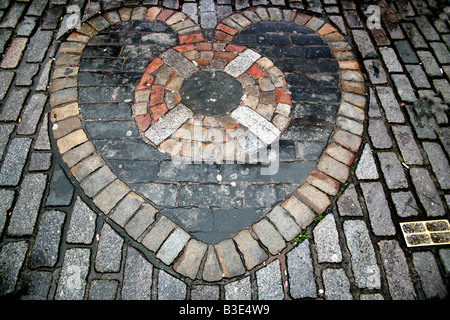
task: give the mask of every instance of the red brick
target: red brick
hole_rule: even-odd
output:
[[[163,86],[159,85],[153,85],[150,97],[150,105],[153,106],[158,104],[163,103],[164,99],[164,95],[165,91]]]
[[[149,127],[151,125],[152,121],[151,115],[148,112],[147,114],[141,115],[139,115],[135,117],[135,121],[140,131],[146,131]]]
[[[340,183],[331,177],[320,171],[316,170],[312,172],[311,172],[307,179],[307,182],[330,195],[337,195],[338,192],[340,188]]]
[[[309,205],[316,213],[321,214],[326,210],[331,203],[330,199],[328,198],[327,194],[326,194],[307,183],[304,183],[297,191],[298,195],[309,204]]]
[[[191,51],[195,49],[195,46],[192,44],[184,44],[186,45],[182,45],[174,47],[172,48],[179,52],[182,52]]]
[[[174,14],[174,11],[169,9],[165,9],[161,11],[156,18],[156,20],[162,21],[165,22],[168,18]]]
[[[237,55],[236,53],[224,51],[220,51],[215,53],[214,58],[215,59],[228,61],[228,62],[234,59]]]
[[[29,38],[24,38],[18,37],[13,40],[4,57],[1,64],[1,68],[10,69],[8,68],[13,68],[17,67],[21,59],[27,43],[28,39]]]
[[[212,43],[204,42],[200,42],[202,43],[197,43],[196,45],[196,49],[200,51],[208,51],[212,50],[213,46]]]
[[[157,57],[146,67],[146,69],[145,73],[151,74],[152,73],[153,73],[161,67],[164,63],[161,59]]]
[[[233,36],[218,30],[215,34],[215,39],[217,40],[231,42],[234,38]]]
[[[275,91],[276,95],[276,99],[278,103],[292,104],[291,96],[289,90],[284,88],[276,88]]]
[[[227,45],[226,49],[225,49],[226,51],[239,52],[239,53],[244,51],[246,49],[245,47],[232,44],[228,44],[230,45]]]
[[[250,69],[249,68],[248,72],[253,78],[258,79],[267,76],[267,74],[262,70],[260,66],[255,63],[254,63]]]
[[[223,24],[219,24],[216,28],[218,30],[220,30],[230,35],[236,35],[239,31],[235,29]]]
[[[200,42],[204,42],[205,40],[202,33],[201,32],[199,33],[183,35],[180,35],[179,38],[181,44],[193,43]]]
[[[136,90],[146,89],[150,87],[152,84],[154,80],[154,77],[151,75],[147,73],[144,73],[140,81],[140,82],[136,88]]]
[[[198,60],[197,63],[198,66],[208,66],[210,64],[210,60]]]
[[[150,108],[151,111],[153,116],[153,121],[155,121],[158,119],[168,111],[167,105],[163,103],[156,106]]]

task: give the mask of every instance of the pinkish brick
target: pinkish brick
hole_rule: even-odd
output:
[[[16,68],[21,60],[24,51],[26,47],[27,41],[28,43],[28,38],[18,37],[13,40],[4,57],[0,66],[1,68],[5,69],[9,69]]]

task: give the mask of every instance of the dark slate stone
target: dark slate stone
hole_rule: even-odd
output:
[[[256,185],[251,185],[245,189],[245,207],[252,208],[262,208],[271,207],[275,204],[285,199],[291,194],[296,191],[300,184],[288,183],[290,184],[278,184]]]
[[[315,102],[338,103],[340,100],[340,90],[337,88],[302,88],[293,87],[291,90],[291,97],[294,102],[304,102],[306,101],[311,102]]]
[[[74,188],[72,184],[66,176],[61,166],[57,165],[54,170],[53,175],[51,179],[50,186],[50,191],[46,203],[47,206],[66,206],[70,204],[72,200],[74,193]]]
[[[312,59],[322,59],[326,58],[330,59],[334,58],[333,54],[327,46],[308,46],[304,48],[305,52],[307,58]]]
[[[116,120],[114,121],[85,121],[85,127],[90,137],[94,139],[111,138],[128,138],[139,137],[139,131],[134,120],[124,121]]]
[[[160,180],[167,181],[192,182],[217,182],[217,175],[219,175],[220,171],[218,166],[214,164],[208,165],[200,164],[196,164],[182,163],[178,164],[171,161],[162,161],[160,165],[160,172],[158,177]]]
[[[163,32],[170,31],[170,29],[165,23],[158,21],[134,21],[132,25],[130,30],[136,31],[149,32]]]
[[[123,139],[102,139],[100,140],[92,140],[97,150],[101,155],[107,159],[120,159],[123,157],[125,142]]]
[[[83,58],[88,57],[118,57],[121,51],[121,47],[119,46],[88,46],[84,49],[83,54],[82,53]]]
[[[242,207],[243,195],[240,191],[240,187],[235,187],[226,185],[210,184],[190,184],[180,187],[179,194],[179,206],[186,207],[194,206],[203,208],[214,207],[229,208],[236,207],[234,208]]]
[[[283,139],[301,141],[327,141],[333,130],[334,126],[330,124],[320,124],[298,123],[291,123],[285,131],[282,136]]]
[[[135,160],[109,160],[108,162],[113,170],[118,176],[118,177],[127,182],[142,182],[155,181],[157,176],[158,167],[159,163],[155,161]]]
[[[80,66],[80,70],[83,71],[121,71],[122,69],[123,59],[107,58],[83,58],[81,61]]]
[[[168,160],[172,158],[167,154],[160,151],[154,147],[146,143],[141,140],[133,139],[127,139],[126,141],[125,148],[123,156],[124,159],[136,159],[149,160],[153,159],[160,160]]]
[[[282,46],[286,46],[291,44],[289,36],[282,34],[273,34],[267,33],[269,34],[261,34],[257,36],[257,43],[261,45],[267,45]]]
[[[130,186],[136,193],[140,194],[149,200],[153,203],[158,206],[171,207],[175,207],[177,198],[177,188],[178,188],[176,184],[162,183],[131,183]]]
[[[291,40],[293,44],[298,45],[325,45],[325,43],[322,37],[318,35],[300,34],[292,34],[294,35],[290,35]]]
[[[131,106],[127,103],[94,103],[92,104],[80,104],[80,108],[84,119],[101,119],[105,120],[114,119],[131,119]]]
[[[100,85],[102,82],[104,77],[104,73],[84,72],[80,72],[78,75],[78,85],[81,86],[91,86]]]

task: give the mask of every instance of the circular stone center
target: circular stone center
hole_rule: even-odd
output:
[[[196,74],[187,79],[181,88],[180,93],[183,103],[195,113],[199,113],[204,115],[217,116],[226,114],[235,108],[240,104],[243,94],[243,89],[239,81],[225,72],[219,71],[204,71]]]

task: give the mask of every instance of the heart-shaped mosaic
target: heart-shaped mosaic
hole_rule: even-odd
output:
[[[100,210],[165,264],[186,277],[215,281],[240,275],[262,263],[279,252],[331,204],[329,196],[335,196],[349,175],[349,168],[360,145],[365,104],[363,77],[350,46],[335,28],[321,19],[289,10],[270,15],[266,9],[258,8],[231,15],[217,26],[213,39],[205,39],[200,27],[182,13],[156,7],[137,7],[108,12],[85,23],[61,45],[53,74],[51,99],[53,134],[62,157],[86,194]]]

